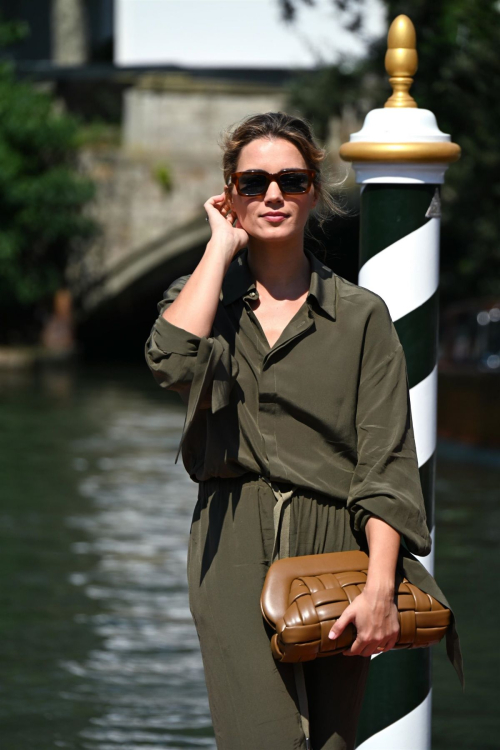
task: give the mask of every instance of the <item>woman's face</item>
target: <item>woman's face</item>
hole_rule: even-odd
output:
[[[241,225],[250,236],[263,240],[282,240],[302,235],[309,213],[316,204],[319,198],[313,186],[305,194],[287,195],[282,193],[277,182],[272,181],[264,195],[253,197],[240,196],[233,185],[229,185],[232,205]],[[309,168],[302,155],[296,146],[286,139],[258,138],[244,146],[240,153],[236,171],[259,169],[272,173],[276,173],[285,168]],[[283,214],[281,218],[265,217],[272,212]]]

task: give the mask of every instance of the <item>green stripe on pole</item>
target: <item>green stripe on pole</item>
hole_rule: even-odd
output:
[[[438,356],[438,303],[439,289],[423,304],[398,320],[394,324],[405,353],[408,373],[409,387],[412,388],[426,378],[433,370],[436,364]]]
[[[360,209],[361,219],[360,234],[360,267],[378,253],[409,234],[418,229],[430,220],[425,216],[435,192],[435,185],[423,184],[370,184],[365,186],[361,194]]]
[[[429,647],[424,649],[393,650],[372,659],[368,676],[367,687],[360,720],[357,731],[356,744],[358,746],[373,735],[401,719],[420,705],[427,696],[431,685],[431,655]],[[404,750],[404,748],[388,748],[386,750]]]
[[[420,478],[425,505],[428,527],[431,532],[434,527],[435,521],[434,500],[436,453],[434,452],[430,458],[424,464],[419,467]]]

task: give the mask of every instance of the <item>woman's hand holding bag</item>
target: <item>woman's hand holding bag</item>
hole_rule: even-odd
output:
[[[340,636],[348,624],[352,623],[356,629],[356,638],[352,645],[341,653],[346,656],[369,656],[390,650],[396,645],[400,630],[398,614],[398,610],[393,597],[376,596],[369,593],[365,588],[344,611],[342,615],[337,619],[329,634],[330,639],[335,640]]]

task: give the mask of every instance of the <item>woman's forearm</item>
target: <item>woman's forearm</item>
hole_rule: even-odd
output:
[[[369,550],[369,565],[365,590],[366,594],[385,595],[392,598],[394,594],[396,564],[402,535],[380,518],[371,515],[366,524],[365,529]]]
[[[213,238],[208,244],[205,252],[195,269],[176,298],[163,312],[163,317],[171,323],[199,337],[209,336],[215,316],[219,300],[223,280],[234,255],[234,249],[225,250],[215,246]]]
[[[356,641],[342,653],[347,656],[360,655],[367,657],[380,652],[379,648],[390,650],[396,643],[399,631],[398,613],[395,600],[395,576],[398,553],[400,545],[400,533],[378,517],[370,516],[365,526],[365,530],[369,548],[369,564],[366,584],[361,594],[351,602],[331,629],[329,637],[338,638],[349,622],[354,622],[357,633]]]

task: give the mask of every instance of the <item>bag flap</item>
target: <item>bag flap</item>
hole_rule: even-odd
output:
[[[283,617],[289,605],[289,597],[292,581],[296,578],[303,576],[311,576],[360,570],[368,570],[369,556],[361,550],[354,550],[290,557],[276,560],[270,567],[267,573],[261,594],[260,603],[262,613],[264,617],[271,625],[275,625],[278,619]]]

